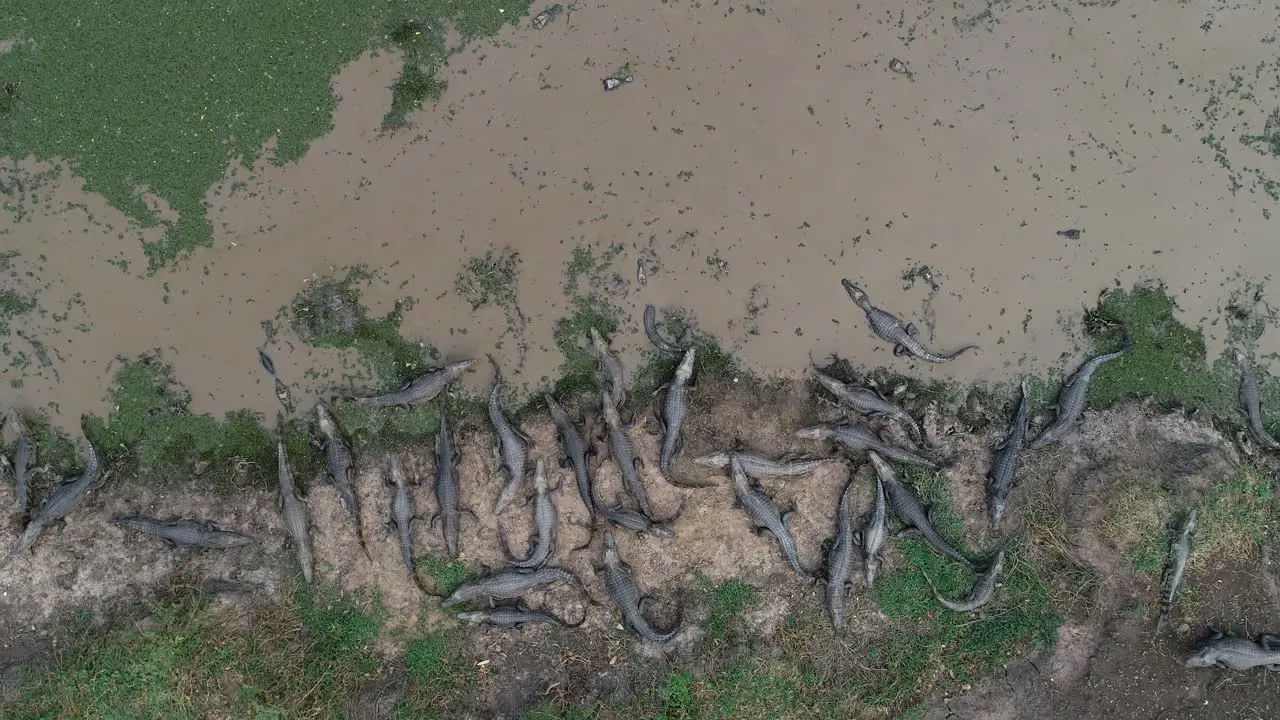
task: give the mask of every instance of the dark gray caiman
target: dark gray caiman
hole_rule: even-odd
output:
[[[1192,539],[1196,529],[1196,511],[1193,507],[1188,512],[1181,530],[1171,546],[1169,563],[1162,579],[1162,589],[1161,610],[1156,629],[1157,634],[1163,630],[1185,573],[1190,557]]]
[[[350,517],[354,533],[360,547],[368,559],[372,559],[366,546],[361,530],[359,505],[354,487],[356,472],[351,448],[331,411],[322,401],[316,404],[317,425],[324,440],[324,448],[326,456],[326,474],[336,489],[343,505]]]
[[[45,529],[61,521],[82,502],[89,492],[104,478],[98,453],[92,442],[86,437],[88,452],[87,462],[84,472],[79,476],[66,480],[51,491],[30,521],[9,555],[1,565],[6,564],[12,558],[32,548]]]
[[[571,628],[577,628],[585,622],[586,616],[576,623],[571,624],[555,616],[545,612],[535,611],[517,605],[484,610],[463,612],[456,615],[458,619],[475,624],[488,624],[502,627],[517,628],[522,625],[533,623],[546,623]]]
[[[785,477],[797,477],[811,474],[823,466],[834,462],[835,458],[795,458],[787,457],[775,460],[748,450],[733,450],[712,453],[694,458],[693,463],[701,467],[724,471],[729,469],[732,458],[737,458],[748,476],[754,479]]]
[[[876,466],[876,480],[871,514],[860,533],[860,542],[866,586],[870,590],[874,585],[880,563],[879,553],[889,533],[885,485],[881,476],[882,466]]]
[[[646,303],[643,314],[643,324],[646,335],[649,340],[659,351],[670,354],[681,354],[685,353],[685,348],[666,340],[660,333],[656,317],[657,312],[655,306]]]
[[[545,400],[558,433],[559,439],[564,453],[560,462],[560,467],[571,466],[574,472],[577,487],[581,500],[588,511],[594,524],[597,510],[590,474],[589,458],[593,453],[591,447],[578,429],[578,424],[586,421],[580,417],[577,424],[552,395],[546,393]]]
[[[1046,446],[1060,439],[1076,426],[1086,406],[1088,386],[1095,372],[1104,364],[1122,356],[1131,344],[1131,339],[1127,334],[1121,346],[1115,351],[1098,355],[1088,360],[1066,380],[1060,392],[1057,403],[1057,413],[1052,423],[1043,429],[1027,447],[1031,450],[1035,450]]]
[[[157,537],[174,546],[210,549],[227,549],[246,545],[254,541],[252,537],[238,533],[222,530],[217,524],[210,521],[199,521],[186,519],[166,521],[142,517],[119,517],[111,519],[112,523],[132,531]]]
[[[290,537],[306,583],[312,582],[314,564],[309,532],[310,524],[306,507],[299,494],[282,439],[278,439],[278,467],[279,507],[285,528]]]
[[[884,416],[898,421],[907,426],[917,440],[923,438],[922,429],[915,419],[905,410],[876,391],[868,388],[846,384],[812,367],[818,383],[833,395],[841,403],[858,413],[869,416]]]
[[[920,536],[929,546],[942,555],[972,567],[972,562],[941,536],[931,522],[932,506],[923,506],[912,489],[902,482],[891,466],[874,451],[869,451],[868,455],[884,488],[889,505],[906,528],[898,537]]]
[[[1256,375],[1242,352],[1236,350],[1235,355],[1241,374],[1239,390],[1239,396],[1241,408],[1246,417],[1250,431],[1256,442],[1266,449],[1276,450],[1280,449],[1280,443],[1267,430],[1263,422],[1259,387]]]
[[[965,599],[958,601],[953,601],[946,598],[940,593],[927,573],[923,573],[937,600],[946,607],[957,612],[973,612],[981,608],[993,598],[997,580],[1003,564],[1005,550],[1002,546],[996,553],[990,566],[974,585]]]
[[[1227,637],[1221,631],[1214,629],[1209,636],[1200,642],[1184,661],[1185,668],[1217,667],[1239,671],[1248,670],[1260,666],[1272,671],[1280,671],[1280,636],[1265,634],[1255,643],[1246,639]]]
[[[458,503],[459,493],[458,466],[459,458],[456,454],[452,436],[447,423],[447,415],[442,409],[440,415],[440,427],[436,437],[435,453],[436,469],[435,493],[439,511],[430,519],[430,525],[434,529],[437,522],[440,522],[447,552],[450,558],[458,557],[459,508]]]
[[[787,517],[791,511],[783,512],[767,497],[761,492],[752,487],[739,460],[735,456],[730,463],[731,480],[735,498],[735,503],[744,509],[749,519],[761,534],[768,533],[775,539],[788,563],[795,572],[802,577],[808,577],[809,573],[800,565],[796,543],[788,528]]]
[[[656,631],[644,616],[641,607],[647,599],[641,596],[637,585],[628,566],[623,562],[617,550],[612,533],[606,532],[604,538],[603,565],[597,569],[597,573],[603,573],[606,587],[622,614],[624,623],[644,639],[656,643],[666,643],[675,637],[679,630],[679,623],[667,632]]]
[[[639,458],[635,457],[633,445],[624,427],[617,408],[613,406],[608,391],[602,391],[601,396],[603,413],[606,421],[610,454],[620,472],[624,489],[637,503],[641,511],[652,519],[653,513],[639,475],[639,470],[643,465]]]
[[[494,599],[516,599],[537,588],[559,582],[576,580],[575,576],[567,570],[555,567],[543,567],[531,572],[509,569],[475,580],[458,587],[441,605],[445,607],[480,599],[488,600],[492,606]]]
[[[662,428],[662,441],[659,466],[663,477],[671,483],[670,466],[673,459],[683,446],[681,431],[683,422],[689,411],[688,399],[689,385],[693,375],[696,348],[691,347],[685,353],[675,372],[673,379],[666,387],[659,420]]]
[[[527,473],[528,441],[505,416],[502,409],[500,395],[502,383],[496,360],[490,356],[495,368],[495,383],[490,394],[488,409],[490,420],[495,429],[496,455],[500,458],[501,466],[506,481],[495,503],[493,514],[497,515],[519,495]]]
[[[556,508],[550,497],[550,492],[543,460],[539,458],[535,461],[534,484],[535,491],[533,517],[534,536],[532,540],[534,544],[527,557],[513,562],[512,567],[527,569],[538,568],[545,564],[554,552],[555,544],[555,532],[558,516]]]
[[[845,598],[852,588],[850,578],[852,574],[856,555],[852,511],[852,493],[855,481],[850,479],[841,495],[837,515],[837,533],[833,541],[827,557],[826,596],[831,619],[834,629],[839,631],[844,623],[844,606]]]
[[[402,461],[397,453],[389,452],[385,458],[392,492],[389,517],[389,525],[396,535],[404,564],[412,577],[417,582],[413,558],[413,531],[418,519],[415,510],[409,481],[403,467]]]
[[[615,408],[620,407],[625,403],[626,393],[624,374],[621,361],[616,353],[612,351],[610,347],[601,334],[595,327],[591,327],[589,333],[592,346],[597,355],[601,370],[604,376],[610,397]]]
[[[949,354],[937,354],[927,349],[917,337],[918,331],[913,323],[906,323],[887,311],[873,305],[867,293],[847,279],[843,279],[842,285],[853,302],[865,312],[869,323],[874,333],[889,343],[893,343],[895,356],[910,355],[918,359],[933,363],[942,363],[950,361],[968,350],[978,349],[977,345],[967,345]]]
[[[352,400],[360,404],[380,406],[400,406],[410,410],[413,405],[427,403],[439,396],[448,386],[473,366],[475,360],[465,359],[421,375],[405,384],[401,389],[391,393],[370,397],[357,397]]]
[[[796,437],[804,439],[834,441],[853,452],[867,452],[874,451],[895,460],[932,469],[939,468],[938,463],[906,450],[895,447],[863,428],[846,424],[832,426],[822,425],[803,428],[795,432]]]
[[[1025,378],[1020,382],[1021,397],[1013,419],[1007,432],[997,445],[992,465],[987,474],[987,500],[992,530],[999,532],[1005,510],[1007,496],[1016,485],[1016,472],[1018,467],[1020,454],[1024,449],[1028,432],[1029,405],[1028,382]]]
[[[29,469],[34,456],[33,450],[34,446],[30,432],[20,410],[15,407],[9,409],[7,416],[9,425],[14,429],[15,441],[12,469],[14,480],[14,500],[9,513],[21,517],[25,515],[28,509],[29,501]]]
[[[674,537],[674,532],[670,529],[669,524],[675,517],[659,521],[655,521],[641,513],[619,503],[613,506],[601,506],[600,510],[607,521],[616,526],[633,531],[639,534],[648,534],[655,537],[666,538]],[[676,517],[681,513],[677,512]]]

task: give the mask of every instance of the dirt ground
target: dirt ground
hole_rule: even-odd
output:
[[[1056,647],[1012,659],[991,680],[971,686],[953,681],[925,717],[1026,718],[1027,707],[1046,717],[1252,718],[1265,716],[1275,699],[1274,680],[1265,674],[1185,670],[1178,661],[1210,626],[1255,633],[1280,626],[1280,601],[1271,545],[1263,544],[1260,557],[1221,555],[1192,566],[1183,602],[1175,608],[1170,632],[1153,637],[1154,612],[1136,613],[1136,607],[1158,608],[1159,588],[1149,577],[1135,573],[1112,525],[1122,488],[1161,486],[1192,502],[1241,471],[1237,449],[1211,428],[1142,403],[1090,415],[1079,431],[1049,451],[1028,458],[1009,513],[1040,553],[1058,550],[1096,575],[1097,583],[1055,609],[1067,614]],[[665,652],[614,628],[620,619],[593,568],[600,560],[599,540],[588,549],[587,516],[569,476],[555,465],[558,448],[551,425],[541,420],[523,427],[563,490],[553,497],[560,514],[555,562],[579,576],[588,595],[568,583],[526,596],[527,603],[583,625],[575,630],[541,627],[507,630],[479,627],[466,630],[463,656],[483,669],[465,707],[479,717],[516,717],[549,697],[589,707],[621,705],[663,678],[671,661],[694,658],[706,647],[705,606],[692,601],[701,586],[736,577],[756,589],[758,597],[742,611],[743,628],[767,644],[784,636],[790,617],[822,608],[821,590],[796,580],[771,541],[752,532],[722,478],[692,466],[691,458],[741,441],[769,455],[831,456],[833,461],[810,477],[764,483],[777,503],[797,509],[792,525],[805,567],[818,568],[824,540],[833,533],[835,504],[853,469],[863,481],[855,503],[859,513],[869,505],[871,485],[864,462],[832,455],[821,444],[792,438],[794,428],[830,415],[831,407],[811,402],[807,386],[783,379],[761,390],[726,382],[699,387],[675,476],[705,488],[676,488],[647,466],[642,476],[657,514],[676,514],[673,540],[613,532],[643,591],[657,601],[648,611],[660,627],[679,622],[681,632]],[[0,570],[0,614],[4,619],[2,665],[14,667],[37,661],[47,652],[53,620],[69,607],[111,613],[156,595],[179,570],[233,605],[277,595],[292,558],[270,493],[216,498],[192,489],[165,495],[108,486],[34,550]],[[399,630],[448,620],[437,599],[424,597],[408,576],[392,538],[383,535],[381,519],[389,502],[377,458],[364,458],[358,484],[371,563],[360,554],[332,487],[317,478],[308,496],[320,578],[350,591],[377,590],[386,613],[385,649],[394,654]],[[530,512],[518,503],[496,518],[490,510],[499,488],[488,429],[462,428],[461,503],[479,517],[463,516],[460,559],[471,567],[504,565],[496,530],[500,522],[512,539],[524,537]],[[924,414],[933,452],[951,461],[944,478],[970,548],[989,547],[996,541],[987,526],[981,483],[993,432],[967,432],[958,420],[933,406]],[[211,517],[259,539],[255,546],[220,553],[189,554],[107,524],[115,514]],[[901,629],[862,591],[849,600],[849,627],[831,642],[842,648]],[[405,456],[412,476],[426,480],[415,492],[416,508],[426,517],[434,512],[431,456],[412,452]],[[603,499],[620,492],[615,466],[605,457],[593,464],[598,491]],[[641,422],[631,431],[640,457],[656,457],[657,436]],[[442,549],[439,534],[422,524],[415,533],[416,554]],[[905,569],[903,557],[890,542],[882,578]],[[852,716],[884,716],[855,706]]]

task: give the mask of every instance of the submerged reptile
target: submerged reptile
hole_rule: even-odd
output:
[[[913,323],[905,323],[891,313],[873,305],[867,293],[847,279],[843,279],[842,285],[853,302],[864,311],[872,330],[885,341],[893,343],[895,356],[910,355],[918,359],[933,363],[946,363],[968,350],[979,349],[977,345],[967,345],[949,354],[937,354],[926,348],[917,337],[918,331]]]

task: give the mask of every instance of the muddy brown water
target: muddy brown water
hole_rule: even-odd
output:
[[[618,345],[635,357],[642,304],[681,306],[757,370],[796,368],[833,350],[864,363],[962,379],[1007,377],[1016,371],[1044,369],[1072,350],[1067,324],[1108,285],[1164,278],[1192,323],[1208,319],[1213,342],[1221,342],[1220,309],[1239,280],[1268,272],[1280,258],[1264,215],[1273,201],[1248,183],[1236,193],[1203,136],[1224,136],[1230,161],[1280,176],[1278,163],[1235,142],[1242,133],[1259,133],[1277,98],[1273,73],[1254,69],[1279,23],[1275,8],[1179,5],[1154,11],[1133,2],[1071,6],[970,1],[953,5],[810,2],[799,8],[749,8],[726,3],[584,4],[538,31],[523,23],[460,54],[443,71],[450,88],[441,105],[415,113],[412,128],[388,136],[377,132],[398,67],[392,56],[364,56],[334,77],[335,125],[297,164],[279,168],[260,161],[253,180],[234,172],[208,195],[215,244],[151,278],[130,223],[69,177],[24,202],[25,215],[0,214],[4,249],[19,252],[5,287],[36,294],[46,315],[31,314],[14,325],[45,344],[56,371],[6,369],[0,402],[55,408],[58,422],[69,429],[82,411],[103,413],[115,358],[159,347],[194,395],[193,410],[218,414],[245,406],[271,416],[276,402],[254,355],[266,321],[314,276],[362,262],[382,275],[366,296],[376,313],[404,294],[420,301],[404,320],[404,333],[458,358],[497,349],[515,382],[534,385],[555,374],[560,360],[550,329],[570,308],[562,286],[572,247],[620,245],[612,298],[629,316]],[[927,342],[941,351],[976,342],[982,349],[941,368],[894,359],[841,291],[840,278],[856,278],[877,302],[919,325]],[[508,245],[520,254],[519,304],[529,323],[513,334],[498,307],[474,312],[452,289],[464,260]],[[286,335],[274,349],[277,365],[301,398],[335,381],[303,379],[305,370],[339,366],[334,352],[310,352]],[[629,62],[637,80],[606,94],[599,79]],[[923,264],[932,271],[938,290],[901,278]],[[1220,94],[1238,72],[1256,100]],[[658,261],[646,285],[638,285],[634,269],[641,258]],[[1217,96],[1226,120],[1206,122],[1205,107]],[[1263,336],[1262,351],[1280,351],[1280,333]],[[466,379],[475,390],[488,382],[487,372]],[[11,347],[32,354],[24,339],[10,337]],[[1057,232],[1083,229],[1074,241]],[[888,69],[896,57],[908,73]]]

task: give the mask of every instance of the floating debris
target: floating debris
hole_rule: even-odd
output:
[[[295,407],[288,386],[276,376],[274,386],[276,396],[288,414],[292,415],[295,411]]]
[[[630,83],[634,81],[634,75],[628,75],[624,77],[606,77],[603,81],[605,91],[611,91],[616,89],[626,83]]]
[[[1079,240],[1084,231],[1079,229],[1072,228],[1072,229],[1061,230],[1056,233],[1059,236],[1071,240]]]
[[[534,17],[531,24],[534,29],[540,30],[544,28],[553,20],[562,13],[564,9],[562,5],[558,3],[548,7]]]
[[[893,72],[899,74],[904,75],[910,78],[913,74],[905,63],[899,59],[893,57],[888,64],[888,68]]]
[[[648,276],[643,259],[637,261],[637,283],[643,286],[647,284]]]

